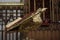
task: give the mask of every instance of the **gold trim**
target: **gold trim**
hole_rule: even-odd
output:
[[[7,3],[9,2],[5,3],[0,2],[0,5],[24,5],[24,3],[13,3],[11,2]]]

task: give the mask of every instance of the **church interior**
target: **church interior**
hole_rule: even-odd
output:
[[[60,40],[60,17],[59,19],[60,15],[59,12],[60,14],[60,0],[0,0],[0,40]]]

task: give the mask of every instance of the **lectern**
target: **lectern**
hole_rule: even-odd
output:
[[[21,17],[18,18],[12,22],[6,25],[7,31],[9,31],[13,29],[19,27],[17,28],[21,31],[23,31],[27,30],[25,31],[30,30],[35,30],[41,25],[42,21],[41,16],[42,12],[43,12],[48,8],[41,8],[43,9],[39,8],[36,12],[31,14],[26,17],[21,18]]]

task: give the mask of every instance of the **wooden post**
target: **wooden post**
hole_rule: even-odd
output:
[[[52,0],[52,14],[53,16],[52,19],[54,23],[54,0]]]
[[[34,11],[36,11],[36,0],[34,0]]]
[[[52,5],[51,7],[52,3],[52,0],[50,0],[50,19],[52,19],[51,15],[52,17]]]
[[[7,40],[7,29],[5,25],[5,40]],[[6,17],[5,24],[6,26],[7,22],[7,6],[5,8],[6,12],[6,16],[5,19]]]
[[[27,15],[27,0],[24,1],[24,7],[25,5],[24,10]]]
[[[43,11],[43,20],[45,20],[45,13]],[[44,2],[45,4],[44,0],[42,2],[43,8],[45,7],[44,4],[45,6]]]
[[[58,20],[58,15],[59,17],[58,11],[59,7],[58,9],[58,1],[56,0],[56,4],[57,8],[56,7],[57,15],[57,22]]]
[[[30,0],[29,1],[29,6],[28,4],[29,8],[29,15],[30,13]]]

